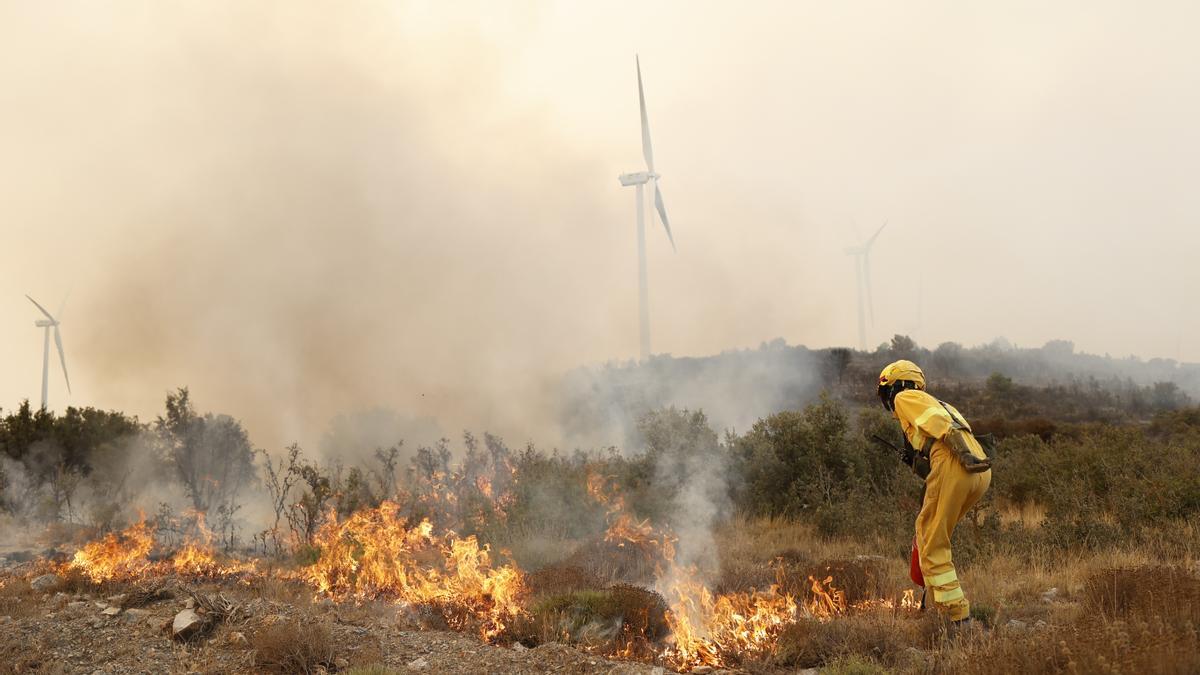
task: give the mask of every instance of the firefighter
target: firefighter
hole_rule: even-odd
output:
[[[931,592],[934,605],[952,622],[951,626],[956,629],[970,622],[970,605],[964,593],[952,559],[951,536],[956,525],[985,493],[991,481],[990,460],[963,417],[955,408],[926,393],[924,374],[916,364],[907,360],[900,360],[886,366],[879,376],[878,393],[883,404],[899,422],[905,438],[906,457],[920,476],[925,473],[925,491],[922,507],[916,522],[915,555],[927,592]]]

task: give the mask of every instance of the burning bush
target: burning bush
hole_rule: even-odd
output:
[[[112,580],[123,580],[135,578],[147,569],[150,564],[147,557],[154,545],[153,532],[143,518],[120,533],[110,533],[100,540],[89,543],[77,552],[68,567],[82,571],[93,583],[100,583]]]
[[[458,538],[452,533],[435,534],[429,520],[410,527],[394,502],[384,502],[379,508],[360,511],[343,522],[332,519],[317,533],[315,540],[321,551],[320,560],[300,573],[322,593],[363,598],[393,598],[414,604],[434,605],[444,608],[447,620],[453,627],[462,628],[469,623],[478,623],[484,636],[494,636],[503,630],[505,623],[521,613],[518,598],[522,589],[520,573],[512,565],[493,566],[487,545],[480,546],[474,537]]]

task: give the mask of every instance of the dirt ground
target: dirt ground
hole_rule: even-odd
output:
[[[339,604],[328,601],[312,602],[300,592],[271,583],[266,588],[225,583],[193,586],[200,594],[220,594],[238,606],[239,616],[216,625],[204,635],[185,642],[171,638],[172,619],[189,604],[187,595],[177,586],[168,597],[121,609],[130,593],[59,591],[63,584],[40,591],[29,588],[30,575],[14,570],[0,573],[5,597],[11,600],[0,613],[0,673],[229,673],[294,672],[293,667],[264,665],[262,652],[281,648],[263,641],[314,641],[309,629],[317,626],[318,648],[329,655],[312,672],[351,672],[498,673],[530,673],[661,674],[665,670],[647,664],[613,661],[553,642],[535,648],[490,646],[472,634],[420,627],[421,618],[389,603]]]

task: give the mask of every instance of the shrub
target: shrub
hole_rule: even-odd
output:
[[[335,655],[334,647],[329,628],[322,623],[309,619],[274,624],[261,629],[253,636],[252,645],[254,651],[253,664],[265,671],[281,673],[311,673],[324,672],[332,668]]]

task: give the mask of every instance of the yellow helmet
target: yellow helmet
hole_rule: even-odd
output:
[[[917,364],[907,360],[898,360],[885,367],[881,372],[879,377],[878,394],[885,408],[889,410],[893,409],[895,395],[901,391],[908,389],[924,390],[926,385],[924,374]]]

